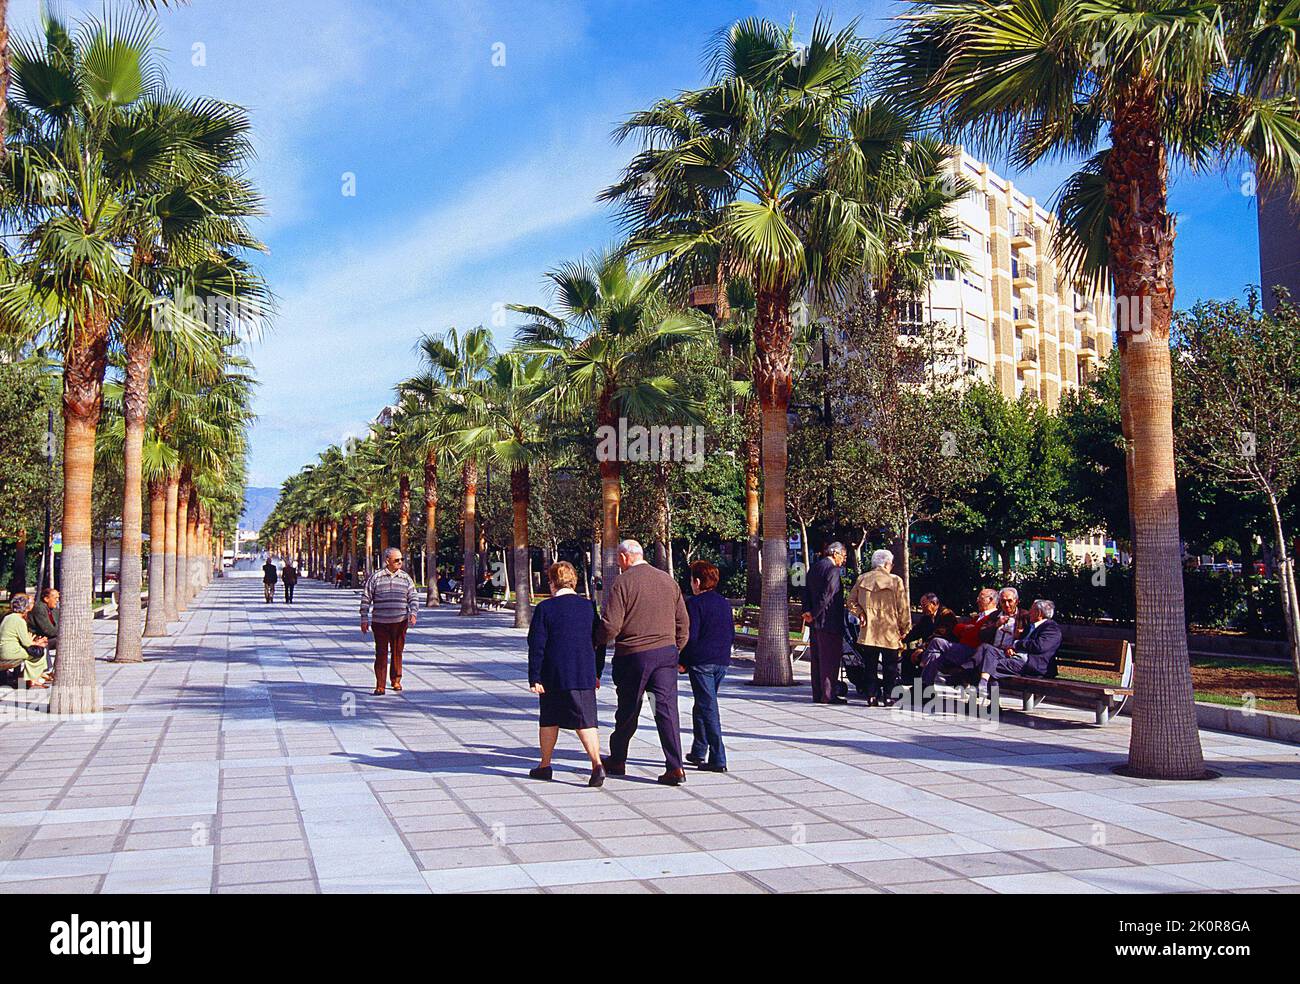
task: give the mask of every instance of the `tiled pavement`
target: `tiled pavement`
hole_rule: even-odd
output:
[[[40,713],[14,719],[15,692],[5,691],[0,729],[0,892],[132,892],[503,891],[522,892],[1108,892],[1295,891],[1300,884],[1300,748],[1204,732],[1207,757],[1224,777],[1212,783],[1164,784],[1128,780],[1110,771],[1125,758],[1127,722],[1096,729],[1085,714],[1004,712],[997,726],[851,706],[812,706],[804,688],[772,691],[748,687],[739,668],[726,685],[723,708],[732,771],[725,775],[693,774],[676,790],[652,782],[663,766],[648,715],[634,745],[628,777],[589,791],[575,738],[562,735],[556,783],[532,783],[523,774],[535,761],[535,699],[525,688],[523,639],[501,613],[466,621],[449,609],[426,612],[408,639],[404,693],[372,698],[368,644],[355,629],[356,595],[303,581],[294,607],[262,605],[257,580],[228,577],[207,589],[171,639],[150,642],[143,666],[98,665],[107,711],[95,721],[55,721]],[[602,725],[612,722],[612,687],[600,691]],[[114,623],[99,623],[101,650],[108,653]],[[682,686],[683,719],[689,722],[689,688]]]

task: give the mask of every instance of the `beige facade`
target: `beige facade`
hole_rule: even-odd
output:
[[[925,321],[944,321],[957,327],[964,342],[966,365],[975,375],[993,380],[1003,393],[1012,398],[1028,390],[1054,409],[1063,391],[1084,382],[1110,352],[1113,343],[1111,301],[1104,291],[1080,295],[1056,268],[1051,249],[1056,217],[984,164],[959,149],[954,152],[953,165],[974,188],[957,206],[962,238],[951,243],[964,251],[970,262],[969,271],[939,270],[926,293],[917,314]]]

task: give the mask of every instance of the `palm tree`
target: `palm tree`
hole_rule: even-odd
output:
[[[1095,279],[1107,265],[1121,312],[1118,340],[1131,461],[1130,505],[1135,524],[1138,668],[1128,769],[1139,776],[1190,778],[1204,775],[1185,634],[1180,537],[1175,486],[1169,334],[1173,302],[1173,221],[1167,203],[1170,152],[1195,168],[1248,155],[1262,183],[1294,179],[1300,171],[1300,57],[1292,5],[1269,2],[1184,3],[1177,0],[1110,0],[1091,2],[949,0],[920,5],[897,35],[892,73],[896,89],[932,111],[951,129],[1012,151],[1012,162],[1025,167],[1049,156],[1094,157],[1068,188],[1057,209],[1064,225],[1080,236],[1062,255]]]
[[[64,397],[63,611],[60,634],[60,655],[50,705],[53,714],[97,711],[100,702],[95,680],[90,606],[92,589],[91,516],[95,444],[110,337],[123,303],[140,296],[140,288],[119,262],[137,195],[147,179],[164,173],[172,153],[164,126],[131,116],[131,106],[154,98],[162,85],[153,58],[155,30],[150,21],[129,19],[85,22],[73,38],[59,20],[47,19],[43,41],[23,40],[12,48],[14,83],[11,118],[19,127],[9,135],[3,180],[14,204],[7,218],[20,233],[15,254],[7,258],[0,304],[8,321],[18,324],[39,320],[63,355]],[[153,139],[140,139],[132,168],[126,173],[113,166],[111,148],[131,119],[131,130],[151,127]]]
[[[758,18],[737,22],[718,34],[711,48],[711,85],[664,100],[630,117],[617,131],[620,138],[639,136],[643,145],[618,184],[606,190],[603,198],[619,203],[635,252],[694,272],[703,256],[727,255],[732,269],[744,270],[755,285],[755,383],[762,413],[763,521],[762,619],[754,682],[767,685],[792,685],[788,627],[788,558],[785,483],[792,346],[796,304],[809,294],[828,293],[859,273],[880,244],[872,230],[879,224],[868,204],[859,199],[862,162],[855,153],[847,121],[862,99],[867,68],[867,47],[852,25],[837,33],[819,17],[806,44],[798,43],[793,30]]]
[[[494,354],[490,332],[480,326],[461,333],[452,327],[441,337],[427,335],[417,345],[423,362],[421,373],[401,383],[398,391],[427,407],[441,407],[443,413],[457,416],[453,429],[463,430],[480,422],[468,414],[468,396],[481,384]],[[477,504],[478,460],[472,449],[457,449],[464,491],[462,524],[463,586],[460,615],[478,614],[475,590],[477,563]],[[425,420],[436,420],[436,415]]]
[[[694,402],[680,393],[676,379],[655,371],[654,361],[673,345],[699,340],[706,332],[696,316],[673,312],[654,275],[632,268],[622,255],[609,253],[563,266],[546,274],[553,285],[558,313],[531,305],[509,305],[510,309],[528,315],[532,320],[517,331],[520,352],[546,357],[548,382],[539,389],[539,398],[550,402],[555,412],[569,415],[586,414],[594,406],[596,435],[617,431],[620,418],[639,423],[670,414],[694,420]],[[621,496],[621,461],[605,454],[599,462],[602,502],[602,578],[606,598],[619,571],[616,564]]]
[[[510,352],[497,357],[490,365],[483,385],[470,393],[465,403],[471,425],[456,434],[466,454],[482,453],[509,470],[512,502],[512,572],[515,588],[515,628],[528,628],[531,615],[531,572],[528,515],[531,502],[530,468],[541,461],[544,450],[543,420],[537,408],[538,396],[544,389],[547,366],[543,357]]]

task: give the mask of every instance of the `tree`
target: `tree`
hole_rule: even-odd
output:
[[[1167,203],[1170,151],[1195,168],[1248,155],[1262,184],[1294,180],[1300,169],[1300,50],[1289,6],[1261,0],[1213,3],[1172,0],[1094,0],[1090,2],[949,0],[918,4],[892,41],[891,84],[898,96],[931,111],[949,135],[973,138],[975,145],[1010,149],[1012,163],[1024,168],[1053,155],[1094,157],[1065,187],[1057,209],[1065,231],[1060,261],[1097,279],[1109,271],[1120,306],[1119,351],[1135,545],[1138,666],[1128,769],[1139,776],[1187,779],[1204,775],[1183,620],[1182,564],[1176,499],[1169,341],[1172,311],[1174,222]]]
[[[868,205],[862,198],[862,158],[849,133],[848,119],[862,100],[867,72],[867,47],[852,25],[839,33],[819,17],[806,44],[798,41],[793,30],[762,19],[741,20],[718,34],[710,50],[711,85],[684,93],[631,116],[617,131],[619,138],[641,137],[642,149],[604,198],[618,203],[632,236],[629,246],[640,255],[696,271],[703,257],[729,256],[729,269],[745,272],[755,285],[755,384],[762,412],[763,528],[761,627],[754,682],[766,685],[793,685],[788,632],[788,559],[785,478],[787,463],[787,412],[791,390],[791,352],[797,303],[809,292],[825,294],[862,272],[869,253],[880,247]]]
[[[547,273],[554,289],[558,313],[527,304],[509,307],[533,319],[516,332],[521,353],[544,356],[549,384],[539,390],[538,400],[550,404],[551,413],[565,415],[593,410],[597,434],[618,432],[620,420],[635,424],[672,416],[694,420],[694,401],[682,394],[674,377],[656,370],[656,359],[674,346],[702,338],[705,329],[696,316],[673,312],[654,275],[630,267],[625,258],[610,252]],[[607,597],[618,572],[616,563],[621,497],[621,461],[617,455],[601,455],[599,463],[602,492],[602,582]]]
[[[3,178],[22,232],[14,253],[7,258],[0,307],[7,322],[43,330],[63,356],[64,392],[63,610],[60,627],[60,650],[50,704],[52,714],[95,712],[101,705],[94,670],[91,600],[92,586],[91,517],[95,443],[110,337],[122,305],[141,290],[119,261],[121,247],[129,238],[131,218],[143,177],[163,172],[171,155],[162,127],[148,140],[149,121],[133,117],[131,107],[154,98],[162,82],[154,63],[155,27],[144,19],[86,21],[73,38],[59,20],[48,18],[42,41],[24,39],[11,50],[15,88],[10,117],[19,127],[8,134]],[[126,126],[139,143],[129,172],[114,167],[114,146]]]
[[[1294,568],[1280,506],[1300,476],[1300,311],[1283,299],[1271,315],[1260,310],[1257,293],[1250,292],[1246,306],[1236,302],[1201,302],[1175,319],[1175,384],[1180,402],[1196,411],[1180,414],[1180,450],[1193,464],[1218,481],[1252,492],[1265,502],[1272,525],[1282,607],[1290,653],[1300,689],[1300,602],[1297,598]]]

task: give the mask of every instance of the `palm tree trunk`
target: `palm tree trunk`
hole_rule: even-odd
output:
[[[746,401],[744,412],[745,435],[743,444],[746,533],[746,571],[745,604],[758,605],[761,598],[761,560],[762,540],[760,534],[760,517],[761,499],[760,495],[762,415],[759,401],[753,396]]]
[[[464,491],[463,520],[463,569],[462,600],[459,615],[478,615],[476,600],[477,568],[476,560],[477,552],[476,498],[477,492],[477,463],[471,458],[464,462],[462,472]]]
[[[786,491],[788,408],[791,389],[792,324],[790,317],[790,293],[788,287],[765,287],[758,290],[755,331],[756,348],[755,379],[761,406],[761,446],[763,482],[762,553],[762,587],[760,607],[760,628],[753,683],[767,686],[786,686],[794,684],[789,641],[788,549]]]
[[[164,560],[164,570],[163,583],[158,587],[163,592],[166,621],[171,622],[179,620],[179,611],[176,598],[176,578],[179,500],[179,474],[171,473],[166,481]]]
[[[1106,178],[1107,200],[1111,210],[1109,248],[1117,298],[1126,299],[1128,323],[1117,326],[1130,412],[1133,462],[1130,506],[1134,521],[1137,658],[1128,772],[1142,777],[1194,780],[1206,774],[1196,717],[1184,619],[1183,577],[1176,488],[1172,410],[1173,402],[1169,340],[1173,301],[1173,223],[1167,207],[1167,162],[1156,87],[1134,83],[1115,111]]]
[[[514,627],[527,628],[531,617],[531,574],[528,514],[531,494],[529,468],[525,465],[513,468],[511,472],[511,486],[513,517],[513,573],[515,584],[515,604]]]
[[[440,605],[440,601],[437,584],[438,577],[437,554],[437,506],[438,496],[436,451],[431,450],[426,453],[424,468],[424,500],[426,527],[425,536],[424,563],[426,587],[426,607],[436,607]]]
[[[0,159],[3,159],[5,151],[7,115],[7,95],[10,78],[9,36],[7,24],[8,0],[0,0]]]
[[[59,630],[59,656],[49,705],[51,714],[94,713],[102,707],[95,674],[92,601],[93,585],[92,528],[96,430],[102,406],[102,388],[107,358],[108,320],[92,317],[77,326],[80,337],[64,358],[64,387],[62,408],[64,421],[64,479],[62,533],[61,616]]]
[[[374,511],[366,511],[365,516],[366,527],[365,534],[365,548],[366,556],[364,572],[367,580],[373,572],[374,568]]]
[[[176,521],[176,557],[173,589],[177,614],[187,611],[186,578],[188,567],[188,514],[191,485],[188,469],[183,469],[181,475],[178,490]]]
[[[126,349],[126,368],[123,395],[123,412],[125,431],[123,458],[124,481],[119,580],[119,598],[115,661],[126,663],[142,662],[140,597],[142,585],[141,553],[142,547],[142,456],[145,433],[152,344],[147,335],[129,341]]]
[[[27,592],[27,549],[28,535],[25,525],[18,530],[13,565],[8,588],[10,595]],[[38,585],[38,590],[44,585]]]
[[[399,480],[399,548],[402,554],[405,569],[410,573],[415,573],[409,554],[410,539],[409,534],[409,528],[411,509],[411,496],[410,479],[408,474],[402,473]]]
[[[389,538],[389,514],[387,501],[386,500],[381,503],[379,514],[379,547],[381,558],[390,545]]]

